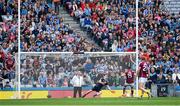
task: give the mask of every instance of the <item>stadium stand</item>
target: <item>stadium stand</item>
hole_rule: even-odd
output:
[[[88,0],[84,1],[84,0],[79,1],[71,0],[66,0],[65,4],[64,5],[66,9],[72,17],[74,17],[79,23],[83,30],[87,31],[89,36],[105,51],[122,52],[131,52],[135,51],[135,0],[123,0],[119,1],[111,0]]]
[[[140,57],[145,57],[148,62],[149,62],[149,66],[151,71],[150,79],[150,84],[153,83],[173,83],[178,84],[180,79],[180,27],[180,14],[174,14],[174,11],[169,12],[165,9],[167,5],[163,5],[167,3],[167,0],[164,1],[160,0],[156,0],[152,1],[150,0],[146,0],[146,2],[143,1],[145,0],[140,0],[139,5],[139,45]],[[176,0],[170,0],[171,3]]]
[[[18,51],[18,42],[17,38],[18,34],[18,22],[17,24],[18,16],[18,0],[0,0],[0,89],[3,89],[3,87],[14,87],[8,85],[11,84],[13,85],[15,77],[15,58],[16,54]]]
[[[64,23],[61,14],[57,13],[59,10],[59,8],[57,8],[57,4],[53,2],[45,0],[36,1],[34,0],[22,0],[21,3],[21,51],[26,52],[72,52],[93,51],[100,51],[99,48],[94,45],[95,44],[90,44],[88,40],[81,35],[76,33],[75,32],[69,25]]]

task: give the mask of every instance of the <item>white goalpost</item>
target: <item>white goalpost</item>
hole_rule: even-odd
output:
[[[139,50],[138,43],[138,35],[139,37],[138,32],[138,0],[136,0],[136,74],[138,70],[138,64],[139,66],[138,59],[139,61],[138,57],[139,55],[138,48]],[[136,97],[139,97],[138,92],[138,77],[136,77],[136,90],[137,94],[136,92]]]
[[[18,66],[18,99],[21,99],[21,89],[20,76],[20,67],[21,63],[20,59],[21,55],[21,26],[20,28],[21,24],[21,18],[20,20],[21,14],[21,7],[20,9],[21,4],[21,0],[18,0],[18,62],[17,60]]]
[[[15,71],[14,69],[15,73],[14,71],[15,76],[14,77],[16,78],[12,79],[11,78],[12,90],[10,91],[14,94],[11,96],[11,99],[19,99],[20,97],[20,79],[19,81],[20,77],[20,73],[18,72],[20,72],[19,67],[19,63],[18,54],[16,53],[14,57],[15,63]]]

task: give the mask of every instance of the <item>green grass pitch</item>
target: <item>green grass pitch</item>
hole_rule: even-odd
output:
[[[78,99],[69,98],[59,99],[41,99],[17,100],[0,100],[0,106],[35,106],[45,105],[46,106],[113,106],[117,105],[126,106],[151,106],[149,105],[157,106],[161,105],[162,106],[180,106],[180,98],[172,97],[168,97],[164,98],[150,98],[152,99],[144,98],[140,99],[136,98],[102,98],[84,99],[82,98]]]

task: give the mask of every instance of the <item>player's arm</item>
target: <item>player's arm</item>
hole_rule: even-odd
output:
[[[110,90],[111,93],[115,93],[115,91],[111,90],[110,86],[108,85],[106,85],[107,89]]]
[[[75,75],[72,79],[71,81],[70,79],[70,83],[73,85],[74,85],[75,77]]]
[[[106,85],[107,89],[110,90],[111,90],[110,86],[108,85]]]
[[[126,76],[127,70],[124,70],[126,71],[121,73],[123,74],[120,75],[125,76]]]
[[[148,77],[150,77],[150,68],[148,68]]]
[[[134,72],[134,81],[136,77],[139,77],[136,75],[138,74]]]
[[[101,80],[101,79],[97,82],[103,84],[104,86],[104,84]]]

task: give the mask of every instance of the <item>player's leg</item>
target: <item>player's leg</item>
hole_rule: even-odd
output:
[[[146,88],[145,90],[146,86],[147,80],[148,79],[144,80],[143,85],[144,93],[147,93],[149,99],[150,98],[152,97],[152,95]]]
[[[85,97],[93,91],[94,90],[89,90],[89,91],[85,93],[82,97],[84,98]]]
[[[125,96],[126,90],[126,86],[127,88],[126,84],[123,88],[123,96]]]
[[[82,95],[81,92],[82,94],[82,87],[79,87],[78,94],[79,92],[79,97],[83,96]]]
[[[142,82],[139,82],[139,86],[138,84],[140,90],[142,91],[141,97],[143,97],[144,93],[143,84]]]
[[[147,95],[148,95],[148,99],[152,97],[151,91],[150,93],[147,89],[146,91]],[[145,89],[145,85],[144,83],[144,87]]]
[[[141,97],[143,97],[143,96],[146,91],[146,89],[144,87],[145,83],[144,85],[145,81],[145,79],[140,77],[139,80],[139,84],[138,82],[139,86],[138,84],[139,89],[143,92],[142,93]]]
[[[141,98],[142,96],[143,98],[144,93],[147,93],[149,98],[151,95],[145,88],[146,79],[142,78],[140,78],[139,84],[139,88],[142,92]]]
[[[74,93],[73,97],[76,98],[76,96],[78,89],[77,87],[74,87]]]
[[[134,93],[134,86],[133,85],[129,86],[131,87],[131,97],[133,97]]]
[[[101,95],[101,91],[98,92],[97,91],[95,95],[92,96],[95,97]]]

